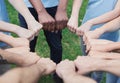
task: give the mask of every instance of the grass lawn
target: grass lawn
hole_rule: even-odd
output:
[[[64,29],[62,34],[63,36],[62,40],[63,50],[63,60],[66,59],[74,60],[78,55],[81,55],[80,46],[80,44],[79,37],[72,33],[66,28],[67,29]],[[39,36],[36,47],[36,52],[41,56],[45,57],[49,57],[49,52],[50,54],[49,48],[44,35],[42,30],[41,29]],[[7,2],[7,0],[6,0],[7,6],[8,11],[9,13],[10,21],[11,23],[19,25],[18,16],[17,18],[17,13],[13,7]],[[85,12],[85,8],[87,4],[88,0],[84,0],[84,2],[80,12],[79,19],[79,20],[83,18]],[[52,76],[44,76],[46,77],[42,77],[40,81],[40,83],[53,83],[53,81],[51,77]],[[74,0],[69,0],[67,11],[69,18],[71,13],[72,1]]]

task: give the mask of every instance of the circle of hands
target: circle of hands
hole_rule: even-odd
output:
[[[69,21],[68,20],[67,15],[65,12],[57,12],[55,16],[55,18],[51,17],[48,13],[40,14],[40,16],[43,18],[39,18],[39,15],[38,16],[39,22],[35,21],[36,20],[31,21],[28,24],[28,29],[26,29],[20,28],[20,30],[16,32],[20,38],[16,38],[12,37],[12,42],[14,42],[10,45],[14,48],[9,48],[4,51],[6,51],[11,52],[17,54],[22,57],[22,62],[17,64],[19,66],[30,66],[36,64],[42,66],[44,69],[45,70],[43,74],[46,75],[56,71],[59,77],[64,78],[62,77],[70,74],[68,73],[72,73],[72,76],[77,75],[82,75],[90,72],[94,70],[95,69],[91,68],[98,64],[98,60],[99,62],[103,57],[109,53],[111,53],[119,51],[119,50],[110,49],[109,46],[110,44],[114,44],[115,42],[107,40],[101,39],[97,39],[101,36],[95,31],[89,31],[91,27],[92,26],[90,22],[86,22],[86,23],[79,27],[73,25],[78,25],[76,21],[75,23],[71,17]],[[86,46],[86,50],[85,51],[87,54],[87,56],[79,56],[73,61],[67,60],[69,59],[60,62],[60,63],[56,65],[53,61],[48,58],[44,58],[37,55],[39,54],[32,52],[30,52],[29,44],[29,40],[35,39],[33,38],[36,36],[37,36],[42,28],[42,26],[44,30],[47,30],[52,32],[56,31],[61,30],[68,25],[68,29],[72,32],[75,33],[83,38],[84,44]],[[33,27],[35,28],[30,28]],[[47,19],[46,17],[47,15]],[[67,24],[67,20],[68,22]],[[0,34],[2,34],[1,32]],[[42,15],[44,16],[41,16]],[[71,23],[72,22],[74,23]],[[85,64],[87,65],[84,65]]]

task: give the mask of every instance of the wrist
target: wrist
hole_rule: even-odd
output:
[[[45,8],[40,9],[42,10],[37,11],[38,16],[39,15],[47,13],[47,10],[46,12]]]
[[[69,79],[73,79],[76,75],[77,77],[77,73],[73,72],[73,73],[64,74],[64,76],[62,73],[62,79],[63,79],[65,83],[67,83],[71,80]]]
[[[94,30],[97,34],[99,37],[103,34],[105,33],[103,29],[102,28],[98,28]]]
[[[97,63],[96,66],[95,65],[93,71],[103,71],[104,69],[107,65],[107,64],[106,60],[102,59],[96,60],[98,61],[98,65]]]
[[[113,50],[110,51],[120,49],[120,42],[114,42],[110,44],[110,48]]]

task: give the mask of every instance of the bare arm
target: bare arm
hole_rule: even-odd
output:
[[[41,67],[41,68],[38,67],[42,65],[34,64],[36,65],[29,66],[31,67],[17,68],[13,69],[9,71],[0,77],[0,82],[3,83],[37,83],[37,82],[39,78],[40,77],[41,77],[44,71],[44,68]]]
[[[55,17],[56,23],[56,30],[60,30],[64,29],[67,25],[68,19],[67,14],[67,10],[66,12],[68,0],[59,0],[59,4],[57,10]]]
[[[104,52],[94,51],[90,51],[88,55],[92,57],[100,58],[108,60],[112,60],[117,59],[119,60],[120,58],[120,54],[118,53],[108,52]]]
[[[0,33],[0,41],[4,42],[13,47],[21,47],[21,46],[25,47],[29,47],[29,41],[25,38],[15,38],[11,36],[7,35],[3,33]]]
[[[5,31],[12,32],[16,34],[20,37],[27,38],[27,39],[31,39],[33,37],[34,33],[33,31],[25,29],[19,26],[12,24],[2,21],[0,21],[0,29],[1,31]]]
[[[104,23],[112,20],[120,15],[120,9],[119,4],[120,6],[120,0],[118,0],[116,5],[114,9],[111,11],[100,16],[90,20],[88,21],[93,25]]]
[[[47,58],[45,58],[47,59],[43,58],[41,59],[35,64],[31,66],[22,68],[17,68],[10,71],[9,71],[2,76],[0,78],[0,82],[3,83],[37,83],[37,82],[41,76],[48,74],[49,74],[55,70],[56,64],[54,62]]]
[[[42,0],[29,0],[37,12],[38,16],[38,19],[41,24],[43,24],[43,29],[46,30],[53,31],[55,28],[55,22],[54,18],[50,15],[48,14],[43,5],[41,1]]]
[[[78,23],[79,11],[82,4],[82,1],[84,0],[74,0],[72,10],[71,16],[68,22],[68,24],[67,24],[70,31],[75,32],[76,28],[78,28]]]
[[[120,5],[120,0],[118,0],[117,4],[116,4],[115,8],[113,10],[100,16],[98,16],[99,17],[93,18],[94,19],[88,20],[87,22],[80,26],[79,28],[77,29],[77,33],[76,34],[80,36],[80,35],[84,35],[85,32],[88,32],[93,25],[102,24],[103,23],[109,22],[109,21],[114,20],[115,18],[119,17],[120,14],[120,7],[119,6]],[[108,26],[106,27],[107,29],[111,30],[111,28],[109,28],[110,26]],[[104,26],[105,27],[105,26]],[[100,32],[99,33],[100,33]]]
[[[93,31],[86,32],[83,37],[85,42],[88,42],[86,40],[90,41],[88,40],[92,39],[96,39],[100,37],[100,36],[106,32],[112,32],[117,31],[120,27],[120,23],[119,22],[120,20],[120,16],[111,21],[107,23],[101,27],[96,29]]]
[[[89,83],[97,83],[91,79],[84,76],[78,74],[75,70],[75,66],[73,61],[65,60],[61,62],[57,65],[56,72],[57,73],[59,77],[63,79],[64,83],[79,83],[83,82],[84,83],[88,83],[89,80]]]
[[[120,27],[119,28],[120,24],[119,22],[120,20],[120,16],[115,19],[107,23],[103,26],[95,30],[97,34],[98,31],[99,35],[101,35],[106,32],[112,32],[118,30]]]
[[[13,63],[19,65],[17,64],[22,64],[23,62],[23,58],[18,54],[13,53],[5,51],[1,49],[0,50],[0,54],[3,58],[3,59],[7,60],[8,63]]]
[[[108,60],[98,58],[86,56],[82,57],[80,56],[74,61],[76,66],[78,69],[78,73],[80,74],[84,74],[94,71],[104,71],[112,73],[118,76],[120,76],[120,71],[119,73],[120,67],[120,59]]]
[[[19,11],[20,13],[25,19],[28,25],[28,29],[32,30],[37,34],[42,27],[42,25],[37,22],[31,14],[28,9],[24,3],[24,1],[22,0],[9,0],[9,2],[13,5],[15,9]]]

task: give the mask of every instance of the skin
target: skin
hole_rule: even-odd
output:
[[[15,38],[11,36],[7,35],[3,33],[0,33],[0,41],[4,42],[13,47],[20,47],[24,46],[29,47],[29,41],[25,38]]]
[[[95,44],[95,43],[93,43],[94,42],[94,40],[91,40],[92,43],[90,45],[87,45],[87,50],[86,51],[101,51],[101,52],[111,52],[111,51],[119,50],[120,49],[120,46],[119,46],[120,42],[113,42],[108,40],[102,40],[102,41],[101,40],[97,40],[97,43],[99,43],[99,44]],[[96,40],[95,40],[96,41]],[[92,41],[93,41],[93,42]],[[99,43],[100,42],[100,43]]]
[[[119,67],[120,63],[120,60],[118,59],[109,59],[111,60],[107,59],[109,60],[92,57],[86,56],[80,56],[74,61],[77,68],[78,69],[78,73],[80,74],[84,74],[94,71],[102,71],[109,72],[118,76],[120,76],[120,74],[119,70],[120,66]],[[87,65],[84,65],[85,64]]]
[[[60,78],[61,77],[63,79],[64,83],[79,83],[83,82],[84,83],[89,83],[87,82],[92,83],[96,83],[96,82],[89,78],[78,74],[75,70],[75,65],[73,61],[65,60],[61,62],[57,65],[56,72]]]
[[[120,0],[118,0],[116,5],[114,9],[113,10],[102,15],[95,18],[89,20],[84,24],[80,26],[77,30],[77,35],[82,36],[84,33],[89,31],[92,26],[99,24],[105,23],[115,19],[116,18],[120,15],[119,11],[120,13],[120,6],[119,8],[120,2]]]
[[[105,59],[111,60],[114,59],[120,59],[120,55],[119,57],[120,54],[119,53],[111,52],[106,52],[94,51],[90,51],[88,55],[91,57],[93,57]]]
[[[60,0],[57,10],[55,17],[56,25],[56,30],[61,30],[67,26],[68,19],[67,15],[67,11],[66,13],[67,9],[66,11],[68,0]]]
[[[81,7],[82,3],[83,0],[74,0],[73,4],[72,11],[70,18],[67,24],[68,28],[71,32],[75,33],[77,28],[78,28],[78,21],[79,11]]]
[[[31,3],[36,10],[38,15],[39,22],[42,24],[43,24],[43,28],[44,30],[53,31],[60,30],[64,28],[67,24],[66,25],[68,18],[67,17],[66,8],[67,4],[67,0],[60,0],[59,3],[55,17],[56,18],[54,18],[48,14],[44,7],[43,6],[42,2],[39,0],[30,0]]]
[[[96,46],[97,49],[97,46],[103,46],[104,48],[104,44],[106,47],[108,45],[109,47],[109,44],[114,44],[115,42],[103,39],[90,39],[88,43],[86,45],[86,51],[92,50],[93,46]]]
[[[46,74],[49,74],[55,70],[56,64],[54,63],[49,59],[41,58],[37,63],[28,67],[15,68],[11,70],[4,74],[5,75],[0,76],[0,82],[3,83],[37,83],[40,77]],[[29,78],[29,79],[26,78],[30,77]]]
[[[9,63],[13,63],[18,65],[19,66],[29,66],[36,63],[40,58],[36,53],[28,52],[26,52],[22,53],[24,52],[20,53],[13,52],[6,50],[4,50],[0,49],[0,53],[4,60],[5,58]],[[16,51],[17,51],[17,50],[16,49]]]
[[[29,40],[33,38],[34,36],[34,32],[30,30],[28,30],[19,26],[12,24],[2,21],[0,21],[0,29],[1,31],[5,31],[12,32],[16,34],[20,37],[29,39]]]
[[[33,31],[35,34],[37,36],[39,32],[42,27],[42,25],[36,21],[29,11],[25,4],[24,5],[24,1],[22,0],[8,0],[17,11],[19,11],[19,12],[25,19],[28,25],[28,29]]]

